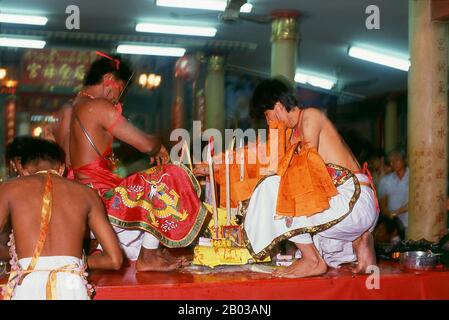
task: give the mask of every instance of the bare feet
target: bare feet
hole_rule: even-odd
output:
[[[176,258],[169,255],[166,252],[165,254],[163,249],[147,249],[142,247],[136,264],[136,268],[137,272],[150,271],[156,271],[163,272],[172,271],[180,268],[183,264],[183,259]]]
[[[186,266],[190,264],[192,262],[185,256],[176,256],[170,253],[169,250],[165,249],[162,249],[162,253],[165,258],[170,261],[179,261],[181,264],[181,266]]]
[[[299,278],[312,276],[316,276],[324,274],[327,270],[327,266],[325,262],[318,252],[313,244],[296,244],[299,249],[300,249],[302,254],[302,258],[296,261],[292,264],[285,268],[279,269],[273,272],[273,276],[279,277],[292,278]]]
[[[376,260],[374,247],[374,243],[373,236],[369,230],[364,233],[357,239],[353,241],[353,246],[357,259],[357,265],[350,270],[354,273],[367,273],[368,266],[372,265],[376,265]]]

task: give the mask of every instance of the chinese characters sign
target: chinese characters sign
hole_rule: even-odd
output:
[[[52,92],[55,87],[71,88],[74,92],[80,89],[85,75],[91,63],[96,60],[96,55],[94,51],[75,51],[50,49],[36,50],[30,49],[25,51],[23,58],[22,69],[22,84],[25,85],[43,87]]]

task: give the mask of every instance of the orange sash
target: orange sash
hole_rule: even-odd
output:
[[[296,152],[299,142],[290,147],[280,165],[277,174],[281,176],[280,185],[277,202],[277,214],[285,216],[310,216],[316,213],[321,212],[329,208],[329,201],[332,196],[335,196],[338,192],[326,167],[325,163],[315,148],[311,148],[303,146],[298,154]]]
[[[48,271],[49,273],[46,288],[46,300],[56,300],[56,274],[59,272],[65,272],[77,274],[81,276],[85,275],[84,271],[77,265],[73,264],[64,266],[57,269],[49,270],[35,270],[38,261],[43,249],[48,231],[52,213],[52,194],[53,186],[50,171],[47,171],[44,183],[45,187],[41,212],[41,221],[38,242],[34,250],[30,264],[26,270],[12,270],[7,283],[3,297],[4,300],[11,300],[16,286],[21,284],[24,278],[29,274],[36,271]]]

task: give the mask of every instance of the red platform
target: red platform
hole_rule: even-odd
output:
[[[262,300],[327,299],[449,299],[449,271],[441,266],[432,271],[418,272],[401,270],[399,263],[385,262],[380,262],[380,289],[367,289],[365,285],[368,275],[354,275],[348,271],[332,269],[324,276],[301,279],[285,279],[273,278],[268,274],[248,272],[239,272],[208,274],[204,275],[176,272],[163,273],[159,272],[135,273],[134,263],[130,263],[117,272],[96,272],[92,274],[91,279],[96,289],[96,295],[94,299],[123,299],[136,300],[140,299],[185,300],[212,300],[216,299],[227,300]]]
[[[153,272],[135,273],[135,263],[126,262],[120,271],[98,272],[93,272],[89,278],[89,282],[93,284],[96,291],[95,300],[117,299],[126,300],[149,300],[153,299],[162,300],[303,300],[311,299],[332,300],[365,300],[380,299],[391,300],[426,299],[449,300],[449,269],[439,266],[431,271],[413,271],[403,270],[398,263],[381,261],[379,265],[380,269],[380,289],[367,289],[366,284],[368,275],[354,275],[348,271],[343,270],[331,269],[323,276],[300,279],[281,279],[272,277],[268,274],[251,272],[223,272],[203,275],[181,272]],[[1,285],[6,282],[5,278],[0,281]]]

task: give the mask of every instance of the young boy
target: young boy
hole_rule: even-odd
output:
[[[26,148],[16,148],[15,144],[21,144],[20,140],[13,141],[7,150],[21,150],[18,154],[6,154],[7,158],[12,161],[11,166],[19,173],[19,178],[11,180],[0,185],[0,233],[10,221],[12,229],[10,244],[11,272],[8,283],[3,292],[3,299],[89,299],[90,290],[86,278],[85,268],[98,269],[120,269],[123,257],[115,234],[107,218],[101,201],[95,191],[79,183],[61,177],[64,171],[64,153],[55,143],[40,139],[27,139]],[[103,253],[87,257],[87,266],[83,259],[83,239],[88,226],[103,247]]]

